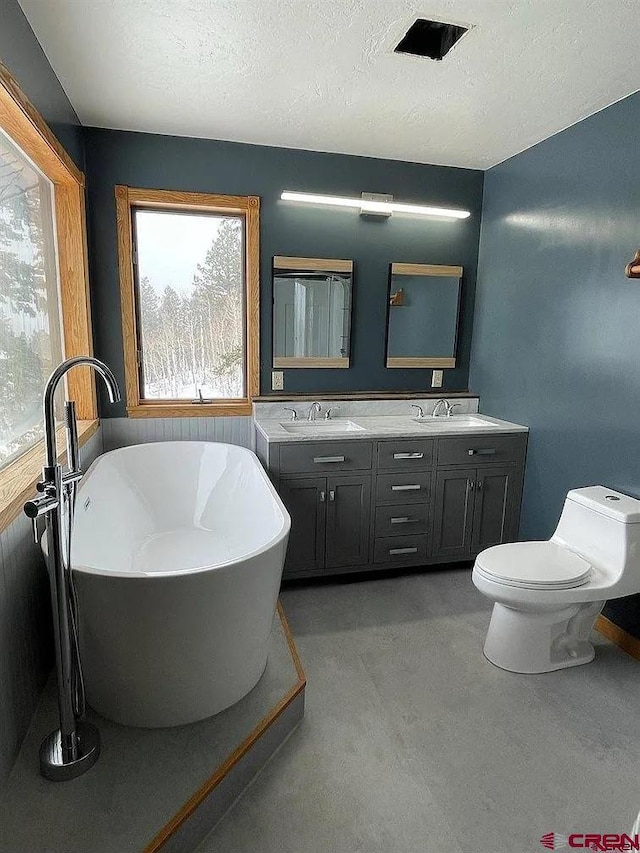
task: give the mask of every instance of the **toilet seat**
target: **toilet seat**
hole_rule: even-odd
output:
[[[570,589],[587,583],[591,572],[591,565],[586,560],[553,541],[506,544],[495,546],[484,551],[477,557],[474,570],[487,579],[500,584],[528,589]]]

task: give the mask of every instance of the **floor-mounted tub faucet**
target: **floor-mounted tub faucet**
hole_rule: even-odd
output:
[[[24,505],[25,514],[32,519],[37,539],[37,519],[44,516],[46,527],[47,554],[54,621],[54,632],[60,728],[46,737],[40,748],[40,771],[44,777],[56,781],[72,779],[88,770],[97,760],[100,749],[99,733],[95,727],[80,718],[84,712],[84,693],[79,655],[77,618],[71,566],[71,540],[76,484],[83,475],[80,469],[75,404],[72,400],[65,403],[65,418],[68,470],[64,472],[58,458],[56,443],[55,394],[59,384],[68,371],[78,366],[90,366],[103,377],[112,404],[120,400],[118,384],[111,370],[102,362],[92,357],[79,356],[64,361],[53,371],[46,384],[43,396],[45,456],[42,479],[36,486],[40,495]]]

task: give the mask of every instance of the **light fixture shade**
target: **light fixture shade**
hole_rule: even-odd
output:
[[[289,191],[282,191],[281,200],[310,204],[341,207],[354,208],[367,212],[384,213],[388,215],[395,213],[411,215],[458,219],[466,219],[471,215],[469,210],[454,209],[423,205],[398,203],[394,201],[386,202],[371,202],[371,210],[367,211],[367,201],[361,197],[347,197]]]

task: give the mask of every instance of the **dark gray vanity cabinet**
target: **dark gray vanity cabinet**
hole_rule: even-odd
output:
[[[475,469],[437,471],[436,475],[435,496],[434,533],[432,554],[436,557],[467,559],[471,556],[474,504],[473,482],[476,474]]]
[[[484,548],[517,538],[527,438],[527,433],[491,434],[368,440],[343,439],[268,444],[257,437],[257,451],[291,515],[292,523],[284,575],[290,578],[470,560]]]
[[[517,536],[522,480],[517,464],[498,466],[489,464],[482,468],[441,470],[437,471],[435,491],[434,537],[432,554],[433,558],[451,558],[468,559],[490,546],[513,540]]]
[[[491,546],[514,540],[517,536],[519,520],[522,486],[522,473],[516,465],[500,466],[491,465],[476,471],[472,551],[474,555]]]
[[[286,566],[288,572],[316,572],[323,569],[324,563],[326,512],[326,478],[306,478],[302,479],[281,479],[279,491],[282,499],[291,517],[291,527],[288,545]]]
[[[371,442],[348,441],[340,442],[323,441],[283,445],[271,459],[270,473],[276,482],[280,495],[292,518],[292,524],[285,568],[286,575],[296,575],[331,573],[346,568],[365,566],[369,563],[369,535],[370,527],[372,446]],[[322,476],[309,476],[318,471]]]
[[[367,565],[368,560],[369,544],[371,477],[362,476],[341,476],[327,478],[327,512],[325,542],[325,569]]]

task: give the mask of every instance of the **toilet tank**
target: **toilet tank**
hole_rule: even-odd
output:
[[[558,525],[552,539],[565,545],[597,566],[611,570],[616,577],[626,569],[640,575],[640,500],[628,496],[599,485],[572,490],[568,493]]]

